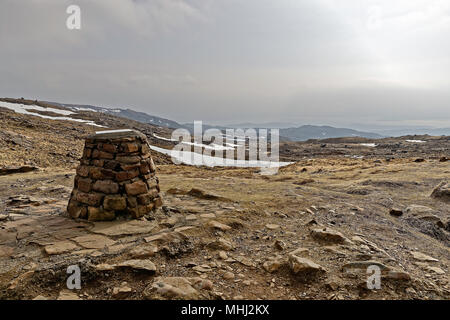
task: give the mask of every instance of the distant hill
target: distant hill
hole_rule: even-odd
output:
[[[372,130],[383,135],[396,137],[408,135],[419,135],[442,136],[450,136],[450,127],[446,128],[410,128],[388,129],[382,129]]]
[[[238,128],[245,129],[249,128],[260,129],[265,129],[280,128],[280,140],[297,141],[305,141],[311,139],[325,139],[330,138],[353,137],[358,137],[375,139],[386,137],[380,134],[370,132],[366,132],[345,128],[337,128],[329,126],[325,126],[305,125],[298,127],[283,128],[282,123],[271,123],[262,124],[242,123],[244,124],[228,125],[227,127],[217,126],[212,126],[207,124],[203,124],[203,131],[212,128],[216,128],[220,130],[224,130],[227,128]],[[193,124],[183,124],[183,126],[193,132]],[[275,125],[280,124],[279,128]]]
[[[289,139],[293,141],[305,141],[309,139],[325,139],[329,138],[350,137],[359,137],[376,139],[379,138],[383,138],[383,136],[377,133],[365,132],[355,130],[346,128],[337,128],[329,126],[304,125],[296,128],[290,128],[280,129],[280,135]]]
[[[257,124],[249,123],[224,126],[219,126],[203,124],[203,130],[214,128],[221,130],[228,128],[249,128],[260,129],[265,128],[267,129],[280,127],[280,140],[301,141],[305,141],[311,139],[322,139],[346,137],[358,137],[376,139],[386,137],[380,134],[369,132],[365,132],[347,128],[339,128],[328,126],[305,125],[298,127],[285,127],[292,124],[271,122],[273,123]],[[100,107],[91,105],[67,104],[41,101],[39,104],[44,106],[47,104],[75,111],[99,112],[132,120],[161,127],[176,129],[183,128],[193,131],[193,124],[180,124],[175,121],[151,115],[144,112],[135,111],[131,109],[113,108]],[[16,103],[24,102],[24,100],[17,100]],[[33,101],[28,102],[33,104]]]
[[[294,123],[280,122],[267,122],[265,123],[247,123],[231,124],[225,125],[229,128],[268,128],[266,129],[275,128],[282,129],[286,128],[290,128],[298,126],[299,125]]]

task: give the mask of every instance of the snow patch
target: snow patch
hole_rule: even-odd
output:
[[[194,142],[182,142],[182,144],[189,145],[196,147],[201,147],[210,150],[234,150],[234,148],[232,147],[228,147],[222,146],[215,144],[208,145]]]
[[[94,133],[99,134],[103,134],[114,133],[127,132],[131,132],[134,130],[128,129],[116,129],[118,130],[113,130],[97,131]]]
[[[166,141],[174,142],[178,142],[178,140],[174,139],[170,139],[163,137],[157,135],[153,133],[153,136],[158,139]]]
[[[250,160],[238,160],[215,157],[187,151],[170,150],[161,148],[154,146],[150,146],[151,149],[157,152],[162,153],[168,155],[182,163],[190,165],[203,165],[211,167],[219,166],[232,167],[249,167],[272,168],[277,168],[281,167],[286,166],[294,162],[278,162],[272,161]]]
[[[426,143],[426,141],[420,140],[406,140],[406,142],[415,143]]]
[[[360,145],[368,147],[375,147],[378,146],[374,143],[360,143]]]
[[[62,110],[49,107],[45,108],[35,105],[25,105],[21,104],[11,103],[0,101],[0,107],[3,107],[12,110],[17,113],[22,114],[30,115],[40,117],[45,119],[58,120],[62,120],[78,122],[83,123],[94,126],[101,127],[105,126],[98,125],[93,121],[89,120],[69,118],[71,117],[64,117],[75,113],[67,110]],[[52,112],[58,114],[65,115],[65,116],[57,117],[44,115],[28,111],[29,110],[34,110],[44,112]]]

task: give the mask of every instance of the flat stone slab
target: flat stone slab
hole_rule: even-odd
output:
[[[117,139],[131,137],[139,137],[145,139],[147,139],[145,135],[135,130],[129,129],[121,129],[117,130],[112,130],[98,131],[93,135],[91,135],[87,138],[90,139],[101,140],[106,139],[104,140]]]
[[[27,172],[39,170],[39,168],[32,166],[11,166],[9,167],[4,167],[0,168],[0,175],[6,175],[16,173],[25,173]]]
[[[96,222],[94,226],[90,231],[95,233],[102,234],[108,236],[119,236],[139,234],[144,234],[152,232],[157,226],[157,224],[153,222],[136,220],[132,220],[125,222]]]
[[[72,251],[78,248],[79,247],[72,242],[70,241],[60,241],[62,242],[57,242],[53,244],[48,245],[44,247],[45,252],[50,255],[55,255],[64,253]]]
[[[81,236],[71,239],[80,245],[81,246],[87,249],[101,249],[105,247],[111,246],[116,243],[115,241],[110,239],[107,237],[100,235],[88,235],[84,236]]]
[[[148,259],[144,260],[132,259],[134,260],[129,260],[113,265],[116,267],[126,267],[131,268],[137,270],[141,270],[151,272],[153,273],[156,272],[156,267],[154,263]]]

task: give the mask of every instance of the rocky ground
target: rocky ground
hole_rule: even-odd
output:
[[[28,115],[18,114],[11,110],[0,107],[0,166],[33,166],[43,168],[47,167],[70,168],[76,167],[82,154],[85,138],[97,131],[101,130],[126,128],[135,129],[146,134],[153,145],[165,147],[166,142],[154,139],[152,134],[170,135],[171,129],[159,127],[105,114],[94,112],[81,112],[75,117],[93,121],[108,128],[97,127],[71,121],[50,120]],[[170,159],[164,155],[156,154],[154,158],[155,163],[170,163]]]
[[[37,170],[0,175],[0,298],[5,299],[358,299],[449,299],[450,192],[449,187],[450,168],[448,139],[428,137],[428,142],[411,146],[405,143],[406,138],[376,143],[390,147],[351,147],[350,141],[308,142],[317,153],[298,156],[295,163],[270,176],[260,175],[258,169],[208,168],[169,164],[166,158],[155,154],[164,206],[141,219],[106,222],[79,221],[68,218],[66,209],[84,136],[95,130],[87,125],[44,120],[7,111],[1,111],[0,167],[25,165],[34,166]],[[67,268],[77,264],[81,270],[81,290],[68,291],[66,286]],[[367,267],[377,265],[382,272],[380,290],[367,289]],[[288,158],[302,150],[302,143],[288,143],[293,151],[281,154]],[[148,127],[140,130],[157,130],[162,135],[167,133],[163,129]]]

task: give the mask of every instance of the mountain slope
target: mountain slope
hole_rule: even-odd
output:
[[[167,119],[147,114],[147,113],[135,111],[129,108],[125,109],[117,108],[114,109],[101,107],[90,105],[64,104],[53,102],[48,102],[49,104],[56,105],[67,108],[77,111],[89,111],[100,112],[129,119],[140,122],[154,125],[163,127],[174,128],[179,128],[183,126],[174,121]]]

